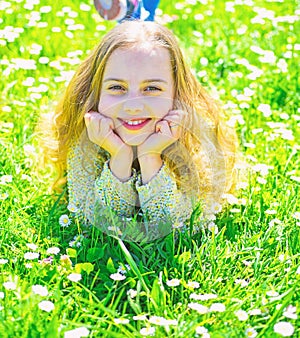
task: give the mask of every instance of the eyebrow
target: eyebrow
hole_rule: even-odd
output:
[[[143,81],[143,83],[156,82],[163,83],[167,84],[168,82],[162,79],[147,79]],[[104,82],[114,81],[119,82],[126,82],[126,80],[115,78],[108,78],[103,81]]]

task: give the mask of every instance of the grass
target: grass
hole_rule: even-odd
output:
[[[48,8],[42,1],[1,1],[0,38],[1,50],[0,155],[0,337],[139,337],[152,334],[157,337],[264,337],[299,336],[299,280],[300,276],[299,253],[299,147],[297,136],[299,132],[299,45],[296,33],[299,29],[299,12],[296,1],[201,1],[161,2],[157,20],[165,24],[176,33],[186,56],[202,84],[223,103],[239,133],[241,148],[251,169],[236,198],[215,219],[217,233],[204,228],[194,236],[179,232],[158,240],[145,244],[126,242],[93,228],[83,227],[66,208],[63,196],[52,196],[48,190],[52,174],[46,170],[40,174],[34,169],[40,158],[39,145],[34,131],[40,114],[51,110],[63,92],[66,81],[86,54],[115,23],[102,21],[93,8],[92,1],[51,1]],[[67,214],[72,223],[67,227],[60,227],[59,218]]]

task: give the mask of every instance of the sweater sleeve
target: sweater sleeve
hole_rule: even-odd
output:
[[[119,179],[114,176],[109,167],[108,160],[104,165],[101,175],[96,179],[95,184],[95,193],[97,204],[108,207],[115,212],[116,215],[123,218],[123,217],[128,218],[132,216],[134,209],[136,205],[137,198],[137,194],[134,188],[134,183],[136,178],[135,171],[130,179],[125,182],[121,182]]]
[[[151,224],[152,223],[171,223],[173,228],[180,227],[185,220],[191,215],[192,209],[192,201],[179,190],[176,183],[172,178],[166,166],[163,165],[157,175],[146,184],[142,186],[141,179],[138,180],[136,184],[136,188],[139,194],[140,204],[144,214],[146,214]]]
[[[67,177],[69,201],[69,206],[75,207],[78,210],[76,214],[83,218],[87,222],[93,223],[94,215],[94,206],[95,200],[94,189],[94,185],[97,173],[97,168],[95,163],[88,160],[84,155],[84,151],[81,146],[81,142],[80,140],[72,146],[69,151],[67,159]]]
[[[108,161],[104,163],[103,168],[99,167],[96,159],[90,160],[86,155],[80,139],[79,141],[72,146],[69,151],[67,161],[67,174],[69,201],[69,206],[73,206],[78,210],[76,214],[84,219],[84,221],[95,225],[104,214],[106,212],[110,213],[112,210],[119,217],[131,217],[136,204],[137,194],[134,187],[135,174],[126,182],[121,182],[114,176],[109,168]],[[95,149],[93,154],[97,154],[97,149]]]

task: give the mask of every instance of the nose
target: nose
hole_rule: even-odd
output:
[[[144,107],[144,105],[142,101],[142,98],[138,97],[133,97],[135,98],[130,97],[132,98],[129,98],[124,102],[123,107],[124,111],[130,114],[137,114],[143,111]]]

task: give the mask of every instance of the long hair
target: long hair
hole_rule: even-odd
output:
[[[154,48],[159,47],[166,48],[169,52],[174,82],[174,109],[183,109],[186,113],[180,139],[163,152],[162,157],[177,181],[181,189],[187,192],[196,192],[197,196],[206,199],[220,200],[222,193],[228,193],[233,189],[235,181],[234,167],[237,153],[237,139],[235,131],[226,125],[224,114],[213,99],[206,92],[192,73],[185,61],[176,38],[170,30],[163,26],[153,22],[126,21],[114,27],[107,33],[99,44],[81,64],[70,82],[62,99],[58,105],[48,129],[52,132],[51,142],[46,145],[44,153],[55,165],[58,175],[56,186],[64,182],[63,178],[66,170],[67,155],[71,145],[79,139],[85,129],[84,118],[85,113],[91,110],[97,111],[105,67],[110,56],[117,48],[128,49],[146,43]]]

